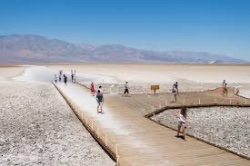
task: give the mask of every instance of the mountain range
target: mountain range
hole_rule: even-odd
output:
[[[46,62],[103,62],[161,62],[184,63],[245,63],[246,61],[234,58],[228,56],[203,52],[181,51],[168,51],[164,52],[143,50],[139,49],[126,47],[121,45],[107,45],[97,46],[86,44],[76,44],[55,39],[50,39],[42,36],[34,35],[6,35],[4,36],[0,36],[0,62],[4,63],[8,62],[27,63],[35,62],[39,63]]]

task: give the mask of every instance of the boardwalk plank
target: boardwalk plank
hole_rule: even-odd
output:
[[[159,125],[143,117],[145,115],[151,112],[160,105],[162,106],[166,105],[166,100],[170,100],[171,96],[162,94],[154,96],[149,94],[147,95],[137,95],[127,98],[119,96],[111,96],[105,95],[105,101],[104,114],[97,114],[96,109],[96,102],[94,97],[89,94],[90,93],[83,88],[74,84],[69,84],[65,86],[62,84],[57,84],[58,87],[67,98],[74,102],[74,106],[80,107],[79,114],[84,114],[87,119],[83,121],[88,124],[91,132],[95,133],[102,142],[107,142],[109,147],[113,153],[117,155],[119,161],[119,165],[136,165],[140,166],[153,165],[151,166],[172,165],[250,165],[249,161],[240,157],[190,137],[187,137],[187,141],[184,141],[175,137],[176,132],[172,130]],[[171,105],[181,104],[187,94],[183,94],[176,103],[171,103]],[[208,98],[208,102],[214,101],[214,96],[209,92],[204,94]],[[227,102],[225,98],[222,97],[223,102]],[[198,102],[195,98],[192,103]],[[235,100],[240,100],[239,98],[235,97]],[[197,96],[202,97],[202,93]]]

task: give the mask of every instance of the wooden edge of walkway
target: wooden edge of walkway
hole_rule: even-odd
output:
[[[250,107],[250,104],[241,104],[243,105],[237,104],[220,104],[215,103],[211,104],[206,104],[190,105],[183,105],[179,106],[181,105],[175,106],[166,106],[162,108],[158,109],[157,109],[154,111],[150,113],[145,115],[144,117],[148,118],[155,115],[159,114],[165,111],[165,110],[174,109],[189,108],[198,108],[213,107]]]
[[[152,113],[150,113],[144,116],[146,118],[157,124],[169,129],[174,130],[172,131],[176,131],[178,130],[170,126],[166,125],[163,124],[159,122],[152,119],[151,118],[151,117],[164,111],[170,109],[168,110],[175,109],[180,109],[184,107],[187,108],[193,108],[210,107],[222,106],[239,107],[250,107],[250,105],[245,105],[241,106],[237,105],[223,105],[216,104],[212,105],[197,105],[189,106],[191,105],[183,106],[168,106],[161,109],[157,110]],[[215,144],[216,143],[209,142],[194,136],[187,133],[185,134],[188,135],[188,136],[197,140],[205,143],[218,148],[233,154],[245,159],[250,160],[250,158],[246,156],[239,154],[233,151],[228,149]],[[155,112],[157,113],[154,113]]]
[[[97,132],[98,131],[92,130],[94,129],[85,122],[87,121],[83,119],[77,110],[78,109],[74,104],[74,102],[70,101],[70,99],[65,95],[63,93],[56,85],[53,81],[51,81],[54,86],[64,99],[73,111],[77,117],[88,131],[97,142],[108,155],[115,161],[116,161],[117,165],[119,165],[119,155],[116,154],[117,148],[115,144],[115,148],[112,149],[112,147],[105,144],[105,140],[101,139]],[[173,106],[166,106],[160,109],[155,110],[155,111],[144,116],[146,118],[157,124],[175,131],[177,131],[176,129],[169,126],[164,125],[158,122],[151,119],[149,118],[164,111],[170,109],[179,109],[184,107],[187,108],[193,108],[212,107],[216,107],[220,106],[229,107],[250,107],[250,105],[239,105],[219,104],[208,104],[206,105],[193,105]],[[186,134],[189,136],[197,140],[213,146],[228,152],[236,155],[240,157],[245,159],[250,160],[250,158],[247,157],[239,154],[235,152],[229,150],[225,148],[219,146],[213,143],[208,142],[199,138],[193,136],[189,134]],[[84,87],[88,89],[90,89],[88,87],[84,86]],[[81,84],[77,83],[78,84],[82,86]]]
[[[56,85],[52,80],[51,82],[56,89],[66,102],[73,111],[75,115],[76,115],[79,120],[88,131],[91,135],[101,147],[110,157],[112,160],[116,161],[117,165],[119,165],[118,162],[117,156],[118,157],[115,153],[115,152],[112,151],[111,147],[110,147],[106,145],[104,140],[100,139],[100,138],[96,132],[94,132],[94,130],[90,127],[92,126],[87,125],[86,121],[82,118],[81,117],[81,116],[77,110],[77,109],[72,101],[70,101],[70,99],[65,95],[63,93]]]

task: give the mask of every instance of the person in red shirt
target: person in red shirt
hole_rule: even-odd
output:
[[[90,91],[91,89],[91,93],[94,97],[95,93],[95,89],[93,81],[91,84]]]

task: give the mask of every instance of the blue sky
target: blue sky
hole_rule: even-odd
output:
[[[112,44],[119,44],[132,47],[150,50],[166,51],[179,50],[199,51],[223,54],[242,59],[250,60],[250,0],[0,0],[0,35],[17,34],[36,34],[45,36],[51,38],[55,38],[75,43],[85,43],[97,45]]]

